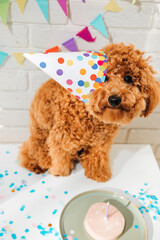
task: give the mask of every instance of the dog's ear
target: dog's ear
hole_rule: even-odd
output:
[[[148,117],[153,111],[159,103],[160,101],[160,84],[155,78],[153,74],[154,74],[154,72],[151,66],[150,69],[149,67],[150,73],[148,74],[149,80],[148,78],[147,91],[148,93],[147,94],[148,96],[146,100],[146,109],[142,112],[141,116]]]

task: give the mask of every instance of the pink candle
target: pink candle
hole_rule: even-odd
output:
[[[107,202],[106,212],[105,216],[105,220],[109,219],[108,218],[109,208],[109,202]]]

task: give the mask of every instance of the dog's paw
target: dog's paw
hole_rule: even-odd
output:
[[[36,167],[35,165],[31,171],[35,172],[37,174],[45,173],[47,170],[48,169],[43,169],[41,168],[37,165]]]
[[[102,169],[102,170],[97,171],[99,170],[95,171],[97,172],[85,170],[85,175],[86,177],[96,181],[99,182],[105,182],[111,178],[112,174],[110,170],[111,169],[105,170]]]
[[[72,165],[66,166],[64,165],[63,167],[59,167],[55,166],[57,167],[52,167],[49,169],[49,173],[53,175],[54,176],[58,177],[59,176],[66,176],[70,175],[71,172],[74,167],[74,164],[70,164]]]

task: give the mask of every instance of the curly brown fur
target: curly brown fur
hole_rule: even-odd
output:
[[[43,172],[49,169],[50,173],[56,176],[60,175],[65,176],[69,175],[74,166],[74,161],[79,160],[84,168],[86,176],[97,181],[106,181],[111,177],[111,173],[109,159],[109,152],[114,138],[117,134],[121,124],[127,124],[138,115],[147,117],[158,104],[160,99],[160,84],[154,79],[154,72],[152,68],[148,63],[148,59],[143,59],[143,53],[138,50],[134,50],[133,44],[128,46],[122,44],[110,44],[103,49],[107,56],[108,60],[108,64],[107,75],[108,79],[102,87],[92,93],[88,106],[86,107],[84,103],[78,100],[55,81],[52,79],[42,85],[35,96],[30,109],[30,137],[21,147],[19,155],[20,164],[28,169],[37,173]],[[118,95],[121,99],[121,103],[116,107],[109,105],[108,98],[112,95]],[[123,81],[126,74],[132,76],[133,82],[129,84]]]

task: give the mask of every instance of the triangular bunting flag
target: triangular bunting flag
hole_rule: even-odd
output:
[[[101,51],[97,52],[78,52],[60,53],[62,52],[56,53],[50,53],[46,54],[40,53],[24,54],[24,56],[38,67],[56,81],[67,90],[71,93],[78,99],[84,102],[84,103],[88,103],[91,92],[100,88],[104,84],[107,70],[107,58],[104,52]]]
[[[85,0],[81,0],[83,1],[84,4],[85,2]]]
[[[132,0],[132,4],[133,6],[136,2],[136,0]]]
[[[66,16],[68,16],[67,9],[67,1],[65,0],[57,0],[59,4],[64,12]]]
[[[4,24],[5,25],[6,25],[8,13],[9,1],[10,0],[0,0],[0,16],[2,20],[2,21]]]
[[[124,8],[120,8],[117,3],[116,0],[110,0],[110,2],[106,5],[104,9],[112,12],[117,12],[122,10]]]
[[[19,7],[22,14],[23,14],[26,4],[27,0],[16,0],[17,3]]]
[[[40,8],[44,16],[48,23],[48,0],[36,0],[36,1]]]
[[[23,65],[24,59],[23,53],[13,53],[14,56],[17,62],[21,65]]]
[[[2,65],[8,55],[7,53],[1,52],[0,53],[0,67]]]
[[[74,38],[72,38],[68,40],[65,42],[61,44],[69,50],[69,51],[74,52],[78,51],[78,48]]]
[[[45,53],[54,52],[59,52],[59,47],[58,46],[45,50]]]
[[[78,33],[75,35],[81,37],[83,39],[88,42],[94,42],[96,38],[97,37],[94,38],[92,37],[90,31],[89,33],[88,27],[86,27],[83,29]]]
[[[100,32],[107,38],[108,38],[108,34],[103,20],[102,15],[103,14],[100,14],[89,24],[98,30]]]

